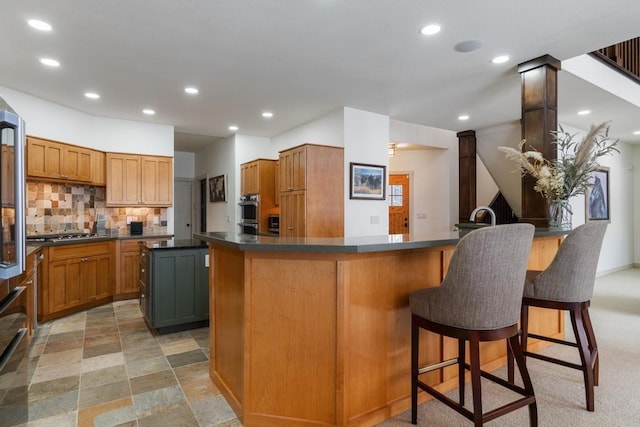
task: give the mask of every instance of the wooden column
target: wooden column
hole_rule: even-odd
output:
[[[543,56],[518,65],[518,71],[521,75],[521,84],[522,102],[521,119],[522,138],[526,139],[527,150],[533,148],[542,153],[545,158],[550,159],[556,158],[556,149],[551,132],[557,130],[557,73],[560,69],[560,61],[549,55]],[[522,209],[521,222],[528,222],[540,227],[548,227],[548,211],[546,201],[542,195],[534,190],[535,179],[526,174],[522,179]]]
[[[468,130],[456,133],[459,140],[459,223],[469,222],[469,218],[473,209],[476,207],[476,133],[472,130]]]

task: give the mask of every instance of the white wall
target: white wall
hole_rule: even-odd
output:
[[[459,202],[458,149],[458,139],[455,132],[396,120],[390,120],[390,141],[397,143],[408,143],[443,149],[430,154],[426,164],[422,164],[418,161],[411,161],[412,164],[392,163],[391,171],[414,171],[414,187],[426,185],[426,189],[420,189],[420,193],[415,196],[413,202],[417,208],[414,212],[419,213],[422,206],[426,208],[427,220],[422,227],[428,230],[446,231],[452,229],[453,225],[458,222]],[[418,174],[424,174],[429,183],[419,183]],[[424,200],[420,197],[438,197],[438,201]],[[430,205],[439,204],[432,216],[432,209]],[[400,163],[405,156],[396,154]],[[422,224],[422,221],[414,221],[415,225]],[[437,163],[433,161],[434,157],[438,159]],[[428,189],[433,186],[433,191]],[[430,219],[436,222],[431,223]]]
[[[634,219],[633,228],[634,226],[634,263],[636,267],[640,267],[640,145],[634,145],[631,149],[632,155],[630,159],[631,161],[631,166],[632,170],[630,171],[633,176],[633,193],[632,197],[633,203],[633,210],[632,215]]]
[[[195,176],[195,153],[186,152],[182,152],[176,151],[174,154],[174,178],[182,178],[193,179]]]
[[[410,187],[410,234],[415,235],[436,232],[449,231],[451,227],[449,211],[448,156],[448,150],[437,148],[436,149],[404,150],[397,150],[395,156],[389,159],[390,173],[411,172]],[[427,218],[418,218],[425,215]]]
[[[476,206],[489,206],[498,192],[500,191],[491,174],[480,157],[476,157]]]
[[[504,153],[498,150],[498,146],[508,146],[516,148],[521,139],[521,130],[519,122],[516,122],[483,129],[476,131],[476,145],[477,155],[484,165],[517,216],[521,217],[522,211],[522,193],[520,172],[518,171],[514,162],[506,159]],[[482,184],[478,181],[478,185]]]
[[[311,121],[273,137],[272,140],[272,158],[277,158],[280,151],[307,143],[311,143],[323,145],[344,147],[344,108],[339,108],[328,113]]]
[[[0,86],[0,94],[25,121],[27,134],[100,150],[104,151],[158,155],[173,156],[173,126],[161,125],[100,117],[87,114],[22,93]]]
[[[345,214],[344,222],[345,236],[361,236],[388,235],[388,202],[384,200],[350,200],[350,162],[387,166],[387,176],[389,171],[388,165],[389,123],[389,116],[377,114],[351,108],[344,108],[344,161],[345,165],[344,174]]]
[[[207,231],[234,232],[238,232],[237,223],[236,210],[239,192],[239,182],[235,172],[237,160],[235,150],[235,135],[219,141],[216,141],[203,150],[197,153],[195,160],[195,176],[208,178],[221,175],[226,175],[227,195],[227,202],[221,202],[211,203],[207,200]]]

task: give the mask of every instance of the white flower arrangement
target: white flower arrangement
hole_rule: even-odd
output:
[[[560,131],[552,131],[558,154],[557,159],[545,159],[539,151],[522,151],[527,141],[523,139],[516,148],[502,146],[497,148],[506,153],[506,158],[515,161],[521,174],[528,174],[536,178],[535,190],[543,194],[547,201],[565,200],[575,195],[584,194],[587,187],[591,185],[589,175],[599,167],[597,161],[599,157],[620,151],[615,147],[619,141],[608,138],[609,126],[607,121],[597,126],[593,125],[587,135],[580,141],[574,141],[575,136],[565,132],[563,128],[559,126]]]

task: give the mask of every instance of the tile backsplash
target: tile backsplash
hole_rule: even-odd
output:
[[[167,228],[167,208],[145,207],[106,207],[106,191],[104,187],[99,187],[71,184],[27,181],[27,207],[26,226],[28,235],[68,232],[91,232],[94,223],[98,215],[103,215],[106,229],[121,234],[129,234],[127,219],[143,222],[145,232],[160,233],[165,233]]]

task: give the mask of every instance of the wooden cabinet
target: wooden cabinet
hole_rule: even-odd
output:
[[[93,150],[54,141],[33,137],[27,137],[27,176],[30,178],[43,178],[56,181],[63,181],[87,183],[92,182],[92,156]]]
[[[42,314],[44,319],[54,318],[56,314],[72,308],[108,300],[114,293],[114,241],[105,241],[86,244],[77,244],[47,247],[48,257],[46,264],[46,274],[42,289]]]
[[[142,246],[140,267],[141,309],[149,326],[156,329],[161,333],[202,326],[208,324],[209,313],[208,270],[206,259],[208,255],[208,248],[205,246],[196,248],[166,248],[150,250]]]
[[[98,151],[92,151],[92,166],[91,170],[92,178],[91,180],[93,185],[98,186],[106,186],[106,153]]]
[[[275,194],[275,178],[277,161],[269,159],[256,159],[256,160],[241,164],[241,191],[243,195],[254,194],[259,194],[258,215],[258,232],[266,232],[268,229],[268,215],[277,213]]]
[[[117,242],[116,257],[119,263],[116,268],[117,272],[116,283],[116,299],[125,299],[138,297],[140,290],[140,268],[141,256],[144,256],[144,253],[141,254],[139,242],[145,241],[162,240],[160,239],[137,239],[135,240],[122,240]]]
[[[15,202],[15,176],[14,178],[15,162],[14,147],[2,143],[1,150],[1,169],[0,182],[2,197],[2,201],[1,199],[2,206],[12,206]]]
[[[145,205],[151,205],[172,206],[173,175],[173,167],[172,158],[151,156],[141,156],[141,202]]]
[[[106,184],[107,192],[106,201],[108,206],[172,206],[173,168],[172,158],[156,156],[144,156],[115,153],[106,153]]]
[[[342,237],[344,233],[344,156],[342,147],[333,147],[310,144],[306,144],[280,152],[279,162],[280,190],[280,235],[284,237]]]

